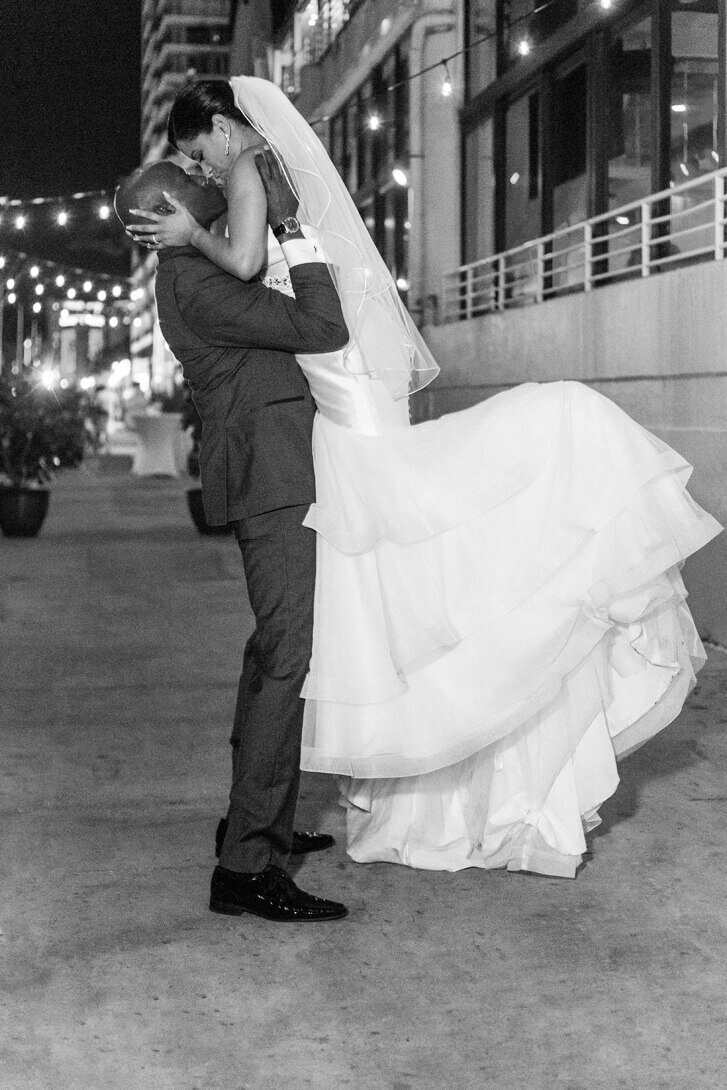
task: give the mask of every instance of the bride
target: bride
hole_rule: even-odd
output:
[[[528,383],[463,411],[410,427],[407,399],[439,370],[399,298],[393,280],[319,139],[280,90],[263,79],[245,77],[193,84],[179,94],[169,118],[169,140],[227,190],[228,235],[209,234],[170,196],[174,213],[132,229],[139,238],[152,233],[159,245],[193,245],[224,269],[246,280],[258,275],[271,287],[291,292],[281,249],[266,226],[265,194],[254,164],[255,147],[270,143],[298,196],[305,232],[320,238],[352,336],[344,352],[298,358],[319,408],[313,437],[317,498],[304,523],[318,531],[313,653],[302,696],[306,698],[302,768],[339,775],[347,816],[348,854],[359,862],[382,860],[437,870],[495,866],[573,878],[586,849],[585,834],[598,823],[598,808],[619,784],[616,763],[676,718],[705,658],[679,573],[684,559],[712,539],[721,528],[685,491],[692,467],[603,396],[576,382]]]

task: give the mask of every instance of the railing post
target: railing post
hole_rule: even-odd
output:
[[[642,277],[650,275],[650,254],[651,232],[651,205],[647,202],[641,202],[641,273]]]
[[[592,290],[593,282],[593,232],[591,223],[587,222],[584,225],[584,290],[587,292]]]
[[[725,176],[720,174],[715,177],[714,182],[715,187],[714,202],[714,238],[715,260],[723,260],[725,252]]]
[[[537,244],[536,255],[536,303],[542,303],[544,298],[545,278],[545,245],[542,241]]]
[[[501,311],[505,310],[505,299],[506,287],[505,278],[506,272],[504,255],[498,255],[498,281],[497,304],[497,309]]]

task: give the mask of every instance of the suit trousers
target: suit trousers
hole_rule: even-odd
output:
[[[242,556],[250,604],[257,624],[245,647],[231,742],[233,771],[227,829],[219,864],[232,871],[249,873],[261,871],[270,863],[285,867],[289,857],[300,778],[300,754],[304,703],[301,692],[311,657],[315,574],[316,534],[302,525],[308,504],[279,509],[232,523]]]

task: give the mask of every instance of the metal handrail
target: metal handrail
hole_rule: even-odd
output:
[[[442,285],[442,322],[452,322],[528,304],[536,304],[562,294],[590,290],[631,277],[643,277],[695,261],[724,259],[727,242],[727,166],[682,183],[494,255],[472,262],[444,275]],[[689,204],[690,191],[711,187],[710,197]],[[686,196],[686,207],[674,207],[675,199]]]

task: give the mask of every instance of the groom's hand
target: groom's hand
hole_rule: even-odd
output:
[[[285,176],[275,155],[270,148],[266,146],[255,152],[255,162],[266,192],[268,211],[268,222],[271,227],[277,227],[286,217],[297,216],[299,202]]]

